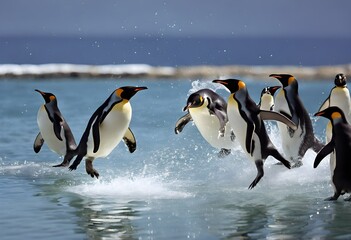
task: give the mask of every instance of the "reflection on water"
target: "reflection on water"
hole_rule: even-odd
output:
[[[85,199],[77,198],[69,204],[76,209],[76,214],[79,218],[78,226],[81,226],[81,231],[85,231],[89,239],[115,239],[119,238],[124,239],[134,239],[137,234],[136,233],[140,231],[136,225],[135,227],[134,221],[141,218],[141,210],[144,215],[147,210],[147,203],[143,202],[135,202],[133,201],[124,203],[116,203],[91,199]]]

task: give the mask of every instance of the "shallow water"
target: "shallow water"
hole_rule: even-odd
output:
[[[202,139],[195,126],[188,125],[179,136],[174,134],[174,125],[178,118],[184,114],[181,110],[184,106],[189,92],[199,88],[215,86],[208,82],[167,80],[83,80],[75,81],[68,79],[53,81],[0,81],[0,97],[2,105],[0,109],[0,194],[1,215],[0,222],[1,239],[184,239],[188,238],[207,239],[316,239],[351,238],[350,226],[351,218],[350,203],[342,201],[342,196],[337,202],[326,202],[322,200],[333,194],[330,178],[328,161],[324,160],[316,170],[312,168],[315,152],[307,151],[302,167],[289,170],[276,164],[274,158],[268,158],[265,165],[265,175],[253,190],[247,189],[256,174],[256,167],[247,159],[238,145],[227,158],[217,158],[217,152]],[[36,122],[37,111],[44,99],[33,90],[37,88],[56,94],[60,107],[78,142],[90,116],[115,88],[124,85],[148,86],[149,90],[138,93],[131,101],[133,112],[131,127],[137,139],[137,151],[131,155],[122,143],[105,159],[97,159],[93,164],[100,174],[100,180],[93,179],[86,174],[83,162],[74,172],[50,167],[63,161],[44,145],[39,154],[35,154],[32,148],[38,129]],[[334,82],[308,82],[300,81],[300,94],[309,112],[314,113],[326,97]],[[251,97],[257,101],[263,86],[279,84],[274,80],[262,79],[259,83],[245,78]],[[281,149],[279,136],[275,124],[267,122],[272,141]],[[323,140],[326,121],[313,119],[317,136]],[[229,94],[221,89],[217,91],[226,98]]]

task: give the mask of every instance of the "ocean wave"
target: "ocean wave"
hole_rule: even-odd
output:
[[[175,190],[181,188],[182,184],[181,182],[164,182],[161,178],[155,177],[146,177],[140,176],[131,178],[131,177],[122,176],[106,180],[99,180],[92,182],[88,182],[80,184],[75,186],[71,186],[66,189],[68,192],[72,192],[86,197],[90,197],[95,198],[96,196],[100,197],[109,198],[114,198],[139,199],[143,200],[148,199],[178,199],[187,198],[192,196],[192,194],[181,190]]]
[[[343,73],[346,75],[351,75],[351,64],[328,66],[307,67],[305,66],[253,66],[237,65],[215,66],[210,65],[192,66],[173,67],[167,66],[153,66],[146,64],[132,64],[110,65],[88,65],[60,63],[53,63],[49,64],[4,64],[0,65],[0,78],[68,78],[66,77],[85,78],[121,77],[128,78],[133,77],[162,78],[202,78],[206,77],[215,78],[219,76],[250,76],[256,78],[267,78],[272,72],[287,72],[300,78],[309,79],[333,79],[337,73]]]

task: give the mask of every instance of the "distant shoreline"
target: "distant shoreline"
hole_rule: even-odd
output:
[[[327,66],[316,66],[312,67],[300,66],[263,66],[235,65],[215,66],[211,65],[191,66],[170,67],[162,66],[153,66],[145,64],[104,65],[57,64],[41,64],[37,65],[27,64],[4,64],[0,65],[0,79],[26,79],[30,78],[39,79],[68,78],[74,78],[78,79],[83,78],[152,78],[157,79],[166,78],[183,79],[206,78],[231,77],[236,76],[248,76],[254,78],[264,78],[273,73],[288,73],[295,76],[298,79],[310,80],[315,79],[323,80],[330,79],[334,79],[335,75],[339,73],[343,73],[347,76],[351,76],[351,62],[350,64]]]

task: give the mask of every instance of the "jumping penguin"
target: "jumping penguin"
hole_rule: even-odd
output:
[[[330,120],[332,124],[332,137],[330,141],[319,151],[315,159],[314,164],[315,169],[323,159],[329,154],[335,151],[335,166],[331,174],[332,183],[334,188],[334,195],[324,200],[332,201],[337,200],[340,195],[347,193],[351,193],[351,126],[346,119],[346,116],[340,108],[333,106],[335,107],[330,107],[322,111],[316,113],[315,116],[321,116],[326,118]],[[351,197],[344,200],[350,201]]]
[[[54,152],[61,156],[64,156],[64,159],[62,163],[54,166],[55,167],[63,167],[68,166],[69,162],[76,155],[76,151],[77,146],[74,137],[68,124],[65,120],[58,107],[57,99],[55,95],[51,93],[41,91],[36,89],[35,91],[39,92],[45,100],[45,104],[41,105],[38,112],[37,117],[37,122],[40,131],[35,139],[33,147],[35,152],[38,153],[45,141],[49,148]]]
[[[129,150],[132,154],[136,149],[136,141],[134,135],[129,127],[132,115],[132,109],[129,101],[138,91],[148,89],[145,87],[139,87],[125,86],[115,90],[107,99],[93,114],[89,121],[78,146],[78,155],[73,163],[69,168],[71,170],[75,170],[85,156],[86,160],[86,172],[92,177],[98,178],[99,174],[93,167],[92,163],[95,158],[108,156],[117,145],[123,139]]]
[[[308,149],[312,148],[313,151],[318,152],[324,145],[315,137],[311,120],[308,113],[303,104],[299,96],[298,89],[298,82],[292,75],[286,74],[271,74],[270,77],[274,77],[280,81],[283,87],[278,93],[275,99],[274,111],[278,112],[284,115],[294,122],[298,130],[294,130],[278,122],[278,126],[281,136],[283,150],[287,157],[294,163],[293,167],[298,167],[302,165],[301,159],[302,159]]]
[[[175,133],[177,134],[181,132],[186,124],[192,120],[193,120],[196,126],[204,139],[212,146],[216,148],[221,149],[219,155],[221,157],[229,155],[235,139],[235,136],[228,121],[227,112],[227,103],[223,98],[213,91],[209,89],[203,89],[191,94],[188,98],[187,104],[183,109],[183,111],[189,111],[176,122]]]
[[[348,122],[351,123],[351,111],[350,94],[348,89],[347,86],[346,76],[343,75],[345,74],[337,74],[334,81],[335,86],[332,88],[328,97],[323,103],[319,109],[318,112],[322,111],[329,107],[333,106],[337,106],[338,107],[343,111]],[[332,136],[332,126],[331,121],[329,121],[326,127],[326,140],[327,144],[331,140]],[[330,168],[331,172],[333,172],[335,168],[335,154],[332,152],[330,155]]]
[[[229,122],[230,122],[234,132],[242,148],[249,158],[254,161],[258,172],[256,177],[249,187],[249,189],[253,189],[263,176],[264,175],[263,164],[265,159],[270,155],[274,157],[288,168],[290,169],[290,164],[277,150],[269,138],[264,125],[263,120],[273,120],[282,121],[292,128],[297,127],[288,119],[277,112],[260,110],[256,103],[251,99],[247,90],[246,85],[243,81],[235,79],[228,79],[226,80],[213,80],[213,82],[222,84],[230,90],[231,94],[228,99],[228,106],[227,110]]]
[[[262,90],[260,98],[260,102],[259,102],[258,106],[261,110],[272,111],[274,106],[274,95],[276,91],[281,87],[279,86],[274,86],[270,87],[266,87]]]

